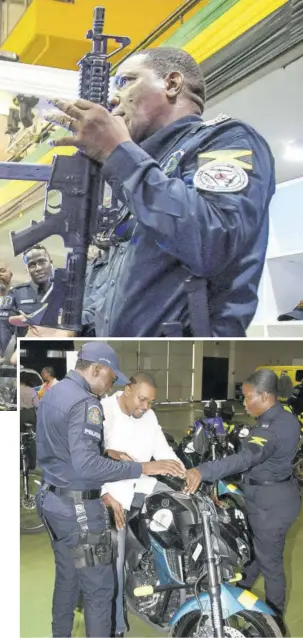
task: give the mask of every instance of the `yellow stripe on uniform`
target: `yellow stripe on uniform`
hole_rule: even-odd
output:
[[[237,490],[237,486],[236,486],[232,484],[228,484],[227,487],[229,490],[233,492]]]
[[[240,150],[234,149],[230,150],[226,149],[227,150],[217,150],[199,154],[199,160],[207,160],[207,164],[214,163],[231,163],[236,166],[242,168],[246,170],[252,170],[252,150]],[[243,161],[243,157],[247,157],[250,161]]]
[[[247,590],[245,590],[239,595],[238,600],[238,602],[244,606],[246,608],[250,610],[254,607],[255,604],[258,599],[258,597],[251,592]]]
[[[268,442],[267,439],[261,437],[255,436],[254,436],[250,439],[249,438],[248,443],[254,443],[259,446],[264,447],[264,444]]]

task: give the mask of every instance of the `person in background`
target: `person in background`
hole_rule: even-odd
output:
[[[15,300],[11,286],[11,282],[13,274],[8,265],[4,261],[0,261],[0,363],[5,361],[7,358],[6,351],[11,341],[14,340],[15,328],[10,324],[9,319],[11,316],[15,314]]]
[[[25,371],[20,371],[20,389],[19,393],[20,399],[20,431],[24,432],[29,424],[34,428],[36,427],[36,412],[39,402],[38,394],[33,386],[33,380],[30,374]]]
[[[41,374],[42,378],[44,382],[38,392],[38,397],[41,398],[45,393],[45,392],[58,383],[58,379],[55,376],[55,371],[53,367],[51,366],[47,366],[42,369]]]
[[[249,522],[253,533],[254,551],[255,556],[253,561],[248,567],[241,586],[250,590],[260,573],[264,578],[266,601],[279,616],[282,630],[284,629],[283,617],[285,612],[286,582],[283,563],[283,556],[287,532],[296,519],[300,511],[300,501],[301,497],[297,481],[293,475],[293,463],[300,436],[300,425],[296,415],[285,411],[278,399],[278,377],[272,370],[261,369],[250,376],[243,385],[244,405],[248,414],[256,418],[256,423],[247,437],[242,439],[242,448],[238,453],[219,460],[203,463],[187,472],[187,492],[195,492],[202,480],[211,483],[224,477],[242,473],[242,487],[244,494]]]
[[[38,395],[32,384],[32,380],[31,376],[25,371],[21,371],[20,376],[20,409],[24,409],[37,408],[39,401]]]
[[[293,384],[290,377],[287,372],[288,371],[282,371],[279,380],[278,385],[279,399],[282,403],[287,402],[288,398],[289,400],[292,395],[293,389]]]
[[[23,253],[23,260],[31,280],[18,285],[13,288],[15,304],[14,308],[15,312],[9,319],[11,325],[17,327],[17,334],[19,337],[30,336],[37,336],[34,330],[29,330],[26,324],[25,317],[29,316],[39,311],[45,302],[46,303],[52,290],[53,266],[52,259],[46,248],[39,243]]]
[[[152,458],[158,461],[169,459],[180,462],[177,456],[168,443],[152,407],[156,397],[156,385],[154,379],[144,372],[140,371],[133,375],[123,390],[101,400],[104,416],[104,443],[107,456],[118,461],[149,462]],[[167,489],[166,485],[159,482],[153,477],[141,475],[138,479],[129,479],[105,483],[102,490],[103,497],[113,510],[118,531],[118,556],[116,564],[117,584],[117,594],[115,602],[115,636],[122,638],[127,627],[124,615],[123,590],[126,531],[125,518],[131,507],[139,507],[143,505],[145,496],[153,492]]]
[[[182,477],[184,472],[179,462],[172,460],[156,461],[143,463],[114,461],[104,455],[103,438],[103,414],[100,403],[101,398],[109,392],[114,383],[124,386],[130,380],[120,371],[117,353],[107,344],[94,340],[82,345],[78,355],[75,370],[71,370],[64,379],[47,391],[39,403],[37,421],[37,461],[42,471],[43,483],[36,498],[38,511],[49,533],[56,561],[56,575],[52,609],[53,613],[52,636],[59,638],[67,638],[72,635],[74,612],[80,589],[83,595],[86,636],[108,638],[111,630],[111,609],[114,592],[114,579],[111,534],[106,508],[101,499],[101,487],[105,482],[130,478],[135,481],[142,474],[149,475],[169,474]]]

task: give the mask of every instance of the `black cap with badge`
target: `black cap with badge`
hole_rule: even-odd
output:
[[[99,363],[112,369],[117,378],[115,382],[119,385],[126,385],[130,383],[130,379],[125,376],[119,369],[119,362],[117,353],[108,344],[99,342],[93,341],[89,342],[82,345],[78,353],[78,360],[90,361],[94,363]]]
[[[289,321],[294,320],[303,321],[303,298],[292,311],[288,312],[289,313],[282,314],[278,317],[278,321]]]

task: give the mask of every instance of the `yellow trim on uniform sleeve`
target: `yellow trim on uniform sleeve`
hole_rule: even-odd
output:
[[[237,486],[236,486],[232,484],[228,484],[227,487],[231,492],[233,492],[237,490],[238,489]]]
[[[258,598],[256,595],[249,591],[248,590],[244,590],[239,596],[238,598],[238,602],[248,609],[250,609],[249,610],[253,608]]]
[[[252,170],[252,150],[224,149],[226,150],[217,150],[211,151],[204,153],[200,153],[198,156],[199,160],[206,160],[208,164],[217,163],[231,163],[236,166],[243,169],[248,170]],[[246,157],[249,161],[242,161]]]
[[[269,441],[265,438],[260,437],[256,436],[252,436],[251,439],[248,440],[248,443],[254,443],[259,446],[264,447],[264,444],[268,442]]]

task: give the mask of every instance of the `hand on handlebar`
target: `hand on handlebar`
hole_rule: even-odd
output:
[[[150,476],[161,475],[167,475],[176,476],[181,478],[185,478],[185,472],[183,464],[180,462],[172,460],[163,460],[159,461],[154,461],[142,463],[142,473]]]
[[[187,470],[186,477],[186,487],[184,488],[184,492],[187,493],[192,494],[196,492],[202,480],[202,476],[198,468],[194,468]]]

